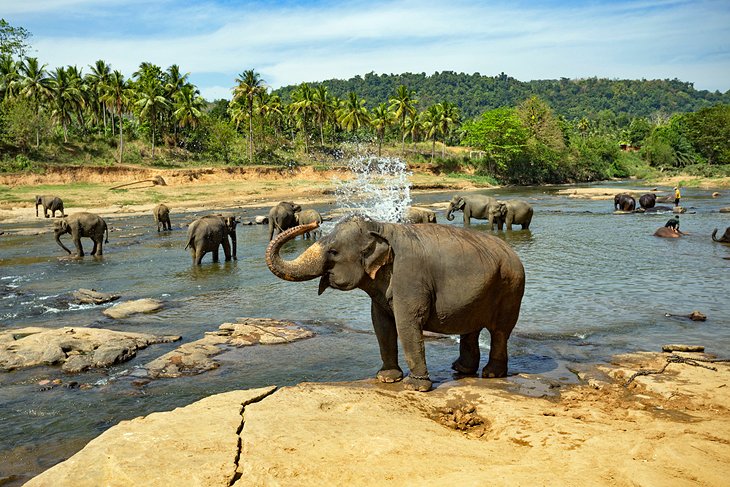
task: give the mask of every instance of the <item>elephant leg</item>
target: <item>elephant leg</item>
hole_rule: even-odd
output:
[[[225,261],[231,261],[231,249],[228,237],[225,234],[222,240],[222,244],[225,258]]]
[[[213,260],[214,263],[218,263],[219,261],[219,244],[214,247],[214,249],[210,252],[212,252]]]
[[[92,239],[93,245],[92,252],[91,250],[91,255],[97,255],[97,250],[99,249],[99,245],[96,239]]]
[[[400,381],[403,377],[403,373],[398,364],[398,347],[397,343],[398,337],[394,318],[389,312],[371,303],[371,316],[374,329],[379,345],[381,358],[383,363],[381,368],[376,375],[377,379],[383,382],[388,383]]]
[[[466,211],[464,211],[464,226],[466,227],[470,227],[470,214]]]
[[[80,237],[74,235],[73,240],[74,244],[77,250],[77,254],[80,258],[84,256],[83,248],[81,242]]]
[[[97,246],[97,242],[95,242],[95,247],[97,247],[97,251],[96,251],[95,255],[100,256],[104,255],[103,254],[103,240],[104,242],[103,235],[99,238],[98,244],[98,248]],[[94,254],[94,252],[91,253]]]
[[[196,251],[194,247],[191,247],[191,252],[190,250],[192,260],[192,264],[196,264],[197,263],[196,260],[197,254],[196,256]]]
[[[431,389],[432,383],[429,376],[425,358],[425,347],[422,329],[424,318],[429,315],[429,306],[427,301],[415,302],[407,299],[395,300],[393,306],[397,333],[403,347],[404,354],[411,374],[403,381],[406,389],[424,392]]]
[[[479,366],[480,356],[480,352],[478,340],[481,330],[467,334],[460,335],[460,356],[452,365],[452,369],[461,374],[466,375],[476,375]]]
[[[490,332],[491,338],[491,343],[489,355],[489,361],[482,371],[482,378],[494,378],[505,377],[507,374],[508,363],[507,350],[507,341],[509,337],[509,332],[495,330]]]
[[[195,256],[195,264],[197,265],[201,265],[203,256],[204,256],[205,252],[202,248],[198,248],[196,251]]]

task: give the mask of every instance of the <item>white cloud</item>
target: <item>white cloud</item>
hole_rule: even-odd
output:
[[[379,73],[426,72],[449,70],[490,74],[503,72],[522,80],[565,77],[654,78],[680,78],[702,88],[726,90],[730,88],[730,9],[721,2],[645,1],[599,4],[532,7],[526,4],[459,2],[415,2],[409,0],[376,4],[346,3],[313,7],[248,7],[235,10],[210,3],[167,13],[166,25],[190,25],[190,17],[211,19],[210,24],[196,25],[151,36],[126,36],[44,37],[42,32],[34,33],[33,44],[42,60],[52,66],[71,64],[85,67],[101,57],[129,76],[143,60],[166,67],[175,62],[185,71],[227,73],[232,81],[239,72],[254,67],[271,86],[351,76],[372,71]],[[220,86],[198,85],[204,93],[220,93]],[[44,4],[84,3],[80,0],[42,0]]]

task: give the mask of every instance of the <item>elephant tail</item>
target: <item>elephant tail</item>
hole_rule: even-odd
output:
[[[105,222],[105,242],[103,243],[109,243],[108,238],[108,227]]]

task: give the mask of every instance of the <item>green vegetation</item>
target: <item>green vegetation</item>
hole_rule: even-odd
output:
[[[521,82],[502,74],[494,77],[456,73],[375,75],[286,87],[272,92],[254,69],[244,70],[235,80],[231,100],[205,101],[177,64],[164,68],[143,61],[129,79],[100,59],[85,73],[75,65],[50,69],[35,58],[27,57],[29,32],[0,21],[0,172],[42,171],[45,165],[65,163],[107,165],[130,163],[166,168],[211,164],[268,164],[291,168],[304,164],[330,168],[349,156],[362,151],[405,158],[411,164],[428,164],[433,172],[467,174],[477,180],[516,184],[557,183],[631,177],[648,177],[658,173],[683,172],[711,177],[727,175],[730,162],[730,93],[696,91],[691,84],[673,80],[644,80],[568,79]]]

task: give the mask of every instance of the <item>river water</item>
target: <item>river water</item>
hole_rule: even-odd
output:
[[[238,261],[213,264],[209,254],[197,269],[185,249],[185,225],[201,213],[175,213],[173,208],[173,232],[158,233],[150,215],[106,218],[112,230],[102,259],[66,260],[50,234],[23,236],[12,232],[45,228],[51,223],[43,218],[28,224],[0,225],[0,279],[0,330],[29,326],[85,326],[183,336],[183,342],[196,340],[222,323],[241,317],[266,317],[295,321],[317,333],[315,338],[286,345],[236,348],[217,357],[222,367],[198,376],[157,380],[141,387],[132,384],[135,368],[176,347],[181,343],[152,345],[125,364],[68,377],[55,367],[43,367],[0,374],[0,476],[16,475],[11,484],[19,483],[72,455],[94,437],[121,420],[181,406],[218,392],[271,385],[285,386],[305,381],[346,381],[373,377],[380,365],[377,343],[370,324],[369,299],[362,291],[344,292],[329,290],[317,297],[318,280],[301,283],[281,281],[268,271],[263,257],[268,235],[266,226],[238,226]],[[665,214],[613,215],[612,201],[573,199],[558,194],[559,187],[479,190],[475,192],[501,197],[526,199],[536,208],[530,231],[494,232],[511,244],[524,262],[527,278],[521,316],[510,342],[510,374],[534,374],[556,382],[575,383],[570,364],[605,362],[615,353],[659,349],[663,343],[705,344],[707,351],[727,358],[730,348],[730,259],[730,246],[715,243],[709,238],[713,228],[730,226],[730,214],[719,214],[718,208],[730,206],[730,190],[714,200],[710,190],[684,189],[682,203],[690,212],[681,216],[681,229],[691,234],[683,239],[658,239],[651,234],[670,217]],[[118,321],[101,315],[102,306],[68,306],[69,293],[81,287],[122,294],[124,300],[152,297],[166,302],[163,310]],[[453,379],[448,368],[459,351],[456,341],[448,339],[427,342],[428,366],[436,384]],[[453,192],[407,194],[417,206],[444,205]],[[90,389],[56,387],[42,392],[39,381],[53,378],[93,385]],[[299,239],[287,245],[282,253],[293,257],[310,244]],[[685,315],[696,309],[709,316],[705,323],[664,314]],[[268,208],[232,209],[245,219],[268,212]],[[441,208],[437,211],[440,224],[463,225],[461,212],[449,223]],[[311,205],[324,214],[334,213],[338,204]],[[472,220],[474,231],[489,231],[485,225]],[[90,240],[84,240],[87,253],[91,247]],[[483,340],[484,358],[489,343]]]

